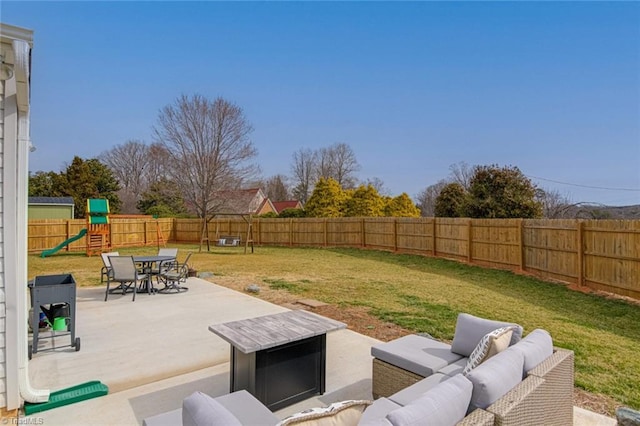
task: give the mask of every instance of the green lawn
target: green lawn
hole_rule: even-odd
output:
[[[200,271],[210,271],[219,276],[234,277],[334,304],[367,307],[371,314],[417,332],[426,332],[440,339],[450,340],[453,336],[456,317],[459,312],[521,324],[527,333],[536,328],[544,328],[551,333],[555,345],[575,351],[575,385],[592,393],[609,396],[618,403],[640,410],[640,306],[626,302],[568,290],[564,286],[506,272],[469,266],[455,262],[412,255],[400,255],[383,252],[351,249],[313,249],[257,247],[255,253],[245,255],[242,248],[212,248],[211,252],[196,253],[197,246],[179,245],[182,259],[188,250],[195,251],[191,264]],[[99,285],[101,257],[88,258],[83,254],[60,254],[45,259],[29,256],[29,275],[71,272],[80,285]],[[154,253],[155,247],[136,249],[120,249],[121,254]]]

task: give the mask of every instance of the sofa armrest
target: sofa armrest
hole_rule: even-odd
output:
[[[573,381],[574,355],[573,351],[558,348],[554,348],[554,353],[528,372],[528,375],[532,375],[537,377],[546,378],[550,375],[562,375],[566,377],[569,376]]]
[[[547,407],[544,405],[548,398],[545,398],[543,385],[544,379],[533,376],[529,376],[513,388],[502,397],[485,409],[496,416],[496,424],[507,425],[518,425],[531,424],[532,419],[535,419],[536,424],[548,424],[541,420]]]
[[[494,424],[495,415],[481,409],[476,409],[471,413],[466,416],[461,422],[457,423],[457,426],[493,426]]]
[[[542,385],[545,402],[546,410],[540,420],[543,424],[573,424],[573,401],[574,379],[574,355],[573,351],[556,348],[553,354],[540,364],[529,371],[529,377],[539,377],[545,379]]]

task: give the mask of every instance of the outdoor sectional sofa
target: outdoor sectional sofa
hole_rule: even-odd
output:
[[[375,401],[352,401],[337,403],[323,409],[314,409],[281,421],[245,390],[215,398],[196,392],[184,400],[183,408],[146,419],[142,425],[155,426],[183,424],[187,426],[206,425],[303,425],[307,426],[406,425],[568,425],[573,424],[573,352],[553,347],[551,336],[542,329],[534,330],[522,339],[522,327],[516,324],[488,320],[461,313],[457,319],[455,335],[451,345],[420,335],[411,335],[372,347],[373,363],[373,377],[372,388]]]
[[[451,379],[463,377],[471,382],[472,390],[467,409],[467,415],[458,425],[480,424],[485,425],[572,425],[573,419],[574,356],[572,351],[554,347],[549,333],[541,329],[534,330],[522,339],[522,327],[516,324],[489,320],[462,313],[458,317],[454,338],[451,345],[421,335],[411,335],[372,347],[373,363],[373,373],[372,392],[376,402],[366,410],[361,421],[370,422],[415,401],[430,390],[434,390]],[[485,337],[497,328],[513,328],[507,348],[496,354],[469,371],[464,371],[471,357],[475,356]]]

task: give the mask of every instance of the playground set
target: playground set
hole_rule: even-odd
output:
[[[114,215],[110,214],[109,200],[105,199],[87,199],[86,218],[87,225],[77,234],[62,242],[51,249],[43,250],[41,254],[43,258],[54,254],[74,242],[86,236],[86,256],[98,255],[104,252],[110,251],[112,247],[111,234],[111,218],[149,218],[152,216],[142,215]],[[158,226],[158,244],[164,244],[164,239]]]
[[[87,238],[86,252],[87,256],[91,256],[95,254],[99,254],[104,251],[108,251],[111,247],[109,214],[110,212],[108,199],[87,199],[86,217],[87,221],[87,227],[82,229],[78,234],[64,241],[51,249],[45,250],[41,253],[41,257],[49,256],[54,254],[71,243],[86,236]]]

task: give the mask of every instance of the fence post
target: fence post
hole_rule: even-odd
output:
[[[363,217],[361,220],[361,245],[363,248],[366,247],[365,232],[365,220]]]
[[[324,246],[326,247],[328,245],[327,234],[327,220],[326,217],[323,221]]]
[[[70,221],[68,218],[66,221],[66,238],[64,239],[68,240],[70,237]],[[69,252],[70,250],[69,245],[66,246],[66,251]]]
[[[394,218],[394,224],[393,228],[394,232],[393,234],[394,240],[394,251],[395,253],[398,249],[398,241],[397,222],[397,218]]]
[[[289,223],[289,246],[292,246],[293,236],[293,218],[290,218]]]
[[[148,231],[148,224],[146,218],[143,223],[144,235],[144,246],[147,246],[148,242],[148,235],[147,237]]]
[[[524,219],[519,219],[518,222],[519,230],[518,234],[519,244],[519,265],[520,271],[525,271],[525,267],[524,244]]]
[[[467,259],[469,264],[473,263],[472,246],[472,242],[473,238],[472,233],[472,219],[469,219],[467,223],[467,230],[468,236],[467,234],[468,250],[468,254]]]
[[[577,257],[578,274],[577,275],[577,283],[578,287],[584,286],[584,247],[583,240],[584,226],[584,222],[580,220],[577,220]]]
[[[433,256],[436,257],[437,257],[436,243],[436,219],[435,217],[433,218],[432,233],[433,244],[432,248]]]

